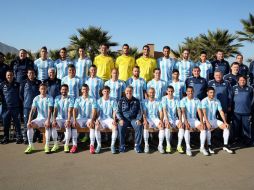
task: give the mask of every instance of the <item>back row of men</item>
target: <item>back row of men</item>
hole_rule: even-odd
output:
[[[184,49],[183,56],[183,60],[175,63],[174,59],[169,58],[170,47],[164,47],[163,52],[165,57],[158,59],[158,68],[154,59],[149,58],[149,46],[143,46],[144,53],[142,57],[138,59],[136,66],[134,59],[128,55],[129,46],[125,44],[123,47],[123,55],[118,58],[115,65],[119,69],[115,69],[113,59],[107,55],[108,46],[104,45],[101,46],[101,55],[96,57],[93,66],[89,59],[85,57],[85,49],[79,48],[80,57],[73,65],[66,57],[66,49],[62,48],[60,52],[61,59],[57,60],[54,64],[51,60],[47,58],[47,50],[45,47],[41,48],[41,58],[35,61],[34,68],[26,55],[26,51],[21,49],[19,58],[12,62],[11,66],[17,82],[9,81],[12,72],[7,72],[5,81],[1,85],[1,94],[3,106],[3,120],[5,129],[5,133],[3,143],[8,142],[10,119],[12,116],[17,130],[20,128],[18,122],[18,116],[21,111],[17,109],[19,100],[18,93],[24,108],[25,129],[23,135],[25,143],[28,141],[26,132],[28,117],[34,97],[39,94],[39,86],[41,82],[35,78],[35,73],[47,86],[47,93],[54,98],[60,94],[60,90],[61,84],[67,84],[69,88],[68,94],[75,99],[79,96],[79,92],[83,83],[87,84],[90,88],[88,95],[97,100],[100,98],[100,91],[104,85],[110,87],[110,97],[114,98],[119,101],[127,85],[133,87],[133,96],[142,101],[147,95],[147,89],[151,88],[155,88],[155,99],[161,100],[170,84],[174,89],[174,97],[179,100],[184,96],[187,86],[194,86],[194,97],[202,100],[206,95],[206,90],[208,86],[216,88],[216,98],[221,102],[223,110],[226,116],[234,110],[237,115],[238,120],[242,121],[245,129],[249,129],[250,125],[249,118],[251,114],[249,107],[251,106],[253,89],[247,85],[247,79],[243,87],[235,86],[240,75],[246,80],[246,76],[250,76],[250,82],[253,82],[252,74],[248,71],[248,67],[242,64],[242,56],[238,54],[237,58],[238,62],[234,62],[231,66],[231,74],[223,75],[229,71],[228,64],[223,59],[217,60],[211,64],[206,60],[206,52],[201,52],[201,62],[195,65],[188,59],[189,55],[189,51]],[[3,64],[3,56],[1,53],[1,73],[5,73],[9,69],[7,65]],[[223,58],[223,52],[218,51],[217,58]],[[239,97],[240,102],[236,103],[236,97]],[[119,80],[120,76],[127,81]],[[213,75],[215,79],[208,81]],[[13,112],[12,107],[19,111]],[[23,140],[18,138],[18,144]],[[252,64],[249,71],[253,70]],[[248,107],[242,106],[247,104]],[[214,70],[212,65],[215,65]],[[12,106],[11,102],[15,103]],[[141,77],[143,72],[143,78]]]

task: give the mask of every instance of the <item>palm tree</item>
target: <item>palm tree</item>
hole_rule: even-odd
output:
[[[77,50],[79,46],[80,47],[86,48],[85,49],[89,57],[93,60],[96,55],[99,54],[99,48],[101,44],[106,44],[110,46],[115,46],[119,45],[115,42],[112,42],[110,41],[112,37],[113,36],[109,36],[108,32],[101,29],[101,27],[99,27],[89,26],[87,29],[83,28],[77,29],[78,33],[78,35],[75,34],[70,37],[70,44],[69,49],[70,51]]]
[[[17,57],[17,54],[8,52],[8,53],[5,54],[5,60],[6,64],[11,64],[9,63]]]
[[[239,53],[238,49],[243,46],[241,43],[235,43],[235,42],[238,38],[238,36],[233,34],[230,34],[228,30],[225,30],[217,29],[215,32],[208,30],[208,34],[201,34],[199,35],[200,49],[206,51],[208,56],[208,59],[213,59],[215,54],[217,51],[218,50],[222,50],[224,53],[225,58],[232,57]]]
[[[254,41],[254,16],[251,14],[249,14],[249,19],[241,19],[240,22],[242,23],[243,27],[243,31],[239,31],[235,32],[239,35],[239,41],[247,41],[253,43]]]
[[[195,61],[197,61],[201,52],[202,51],[206,51],[208,59],[210,60],[214,59],[214,55],[216,54],[217,50],[221,50],[225,53],[225,58],[229,57],[233,57],[240,52],[238,50],[241,46],[242,48],[242,43],[236,43],[234,42],[238,39],[237,35],[230,34],[228,30],[224,30],[218,29],[215,31],[210,31],[209,29],[207,34],[201,34],[197,37],[193,38],[186,38],[182,45],[179,46],[177,50],[172,51],[174,55],[178,58],[180,57],[183,49],[185,48],[190,49],[190,58]]]
[[[56,49],[54,50],[49,50],[49,57],[53,60],[55,61],[56,60],[59,58],[59,51],[61,50]]]

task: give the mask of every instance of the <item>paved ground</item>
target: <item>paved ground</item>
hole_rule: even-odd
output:
[[[0,146],[0,185],[1,189],[6,190],[10,189],[31,190],[51,190],[97,189],[134,189],[145,190],[154,189],[232,189],[254,189],[254,148],[241,149],[236,151],[236,154],[232,155],[219,151],[216,155],[205,157],[198,153],[191,158],[177,153],[161,155],[157,152],[150,154],[137,154],[132,151],[122,154],[113,155],[108,151],[98,155],[90,155],[88,150],[82,151],[74,155],[62,152],[46,155],[42,152],[43,144],[36,144],[37,152],[27,156],[23,152],[25,146],[12,143]]]

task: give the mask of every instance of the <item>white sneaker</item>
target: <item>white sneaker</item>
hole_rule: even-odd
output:
[[[147,145],[149,144],[145,145],[144,151],[145,153],[149,153],[149,145]]]
[[[158,151],[162,154],[166,153],[165,152],[163,148],[163,146],[158,146]]]
[[[200,152],[205,156],[208,156],[209,155],[205,148],[200,148]]]
[[[226,145],[224,145],[223,150],[227,152],[228,153],[233,154],[233,151]]]
[[[186,153],[188,156],[192,156],[192,154],[191,149],[186,149]]]

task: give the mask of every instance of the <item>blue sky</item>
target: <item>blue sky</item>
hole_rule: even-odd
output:
[[[161,50],[164,45],[168,45],[174,49],[187,37],[194,37],[202,33],[206,33],[208,29],[215,30],[218,28],[227,29],[232,33],[243,28],[240,22],[240,18],[248,18],[249,13],[254,13],[254,0],[215,0],[211,1],[205,0],[197,0],[189,1],[185,0],[179,1],[169,1],[164,0],[150,1],[137,0],[119,1],[115,0],[99,1],[71,0],[73,1],[61,0],[46,0],[42,1],[30,0],[21,1],[17,0],[1,1],[1,6],[0,17],[2,21],[0,33],[0,41],[17,48],[23,48],[35,51],[45,45],[50,49],[60,48],[69,44],[69,37],[76,32],[76,28],[87,27],[90,25],[99,26],[108,31],[112,36],[112,40],[120,44],[127,43],[140,49],[145,43],[155,43],[155,50]],[[240,50],[246,58],[254,58],[254,44],[244,43],[245,47]]]

